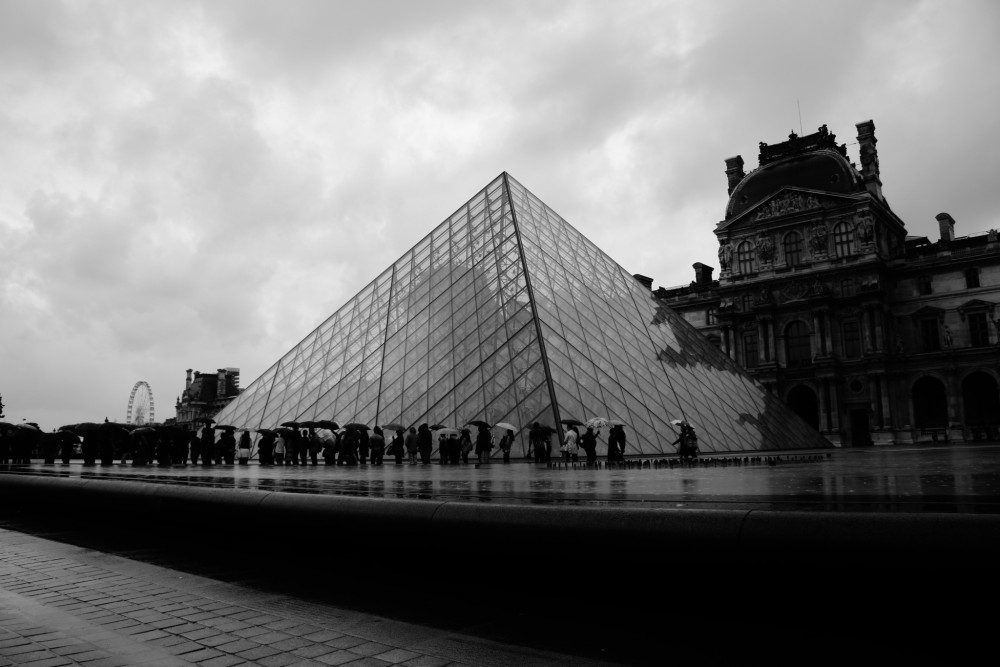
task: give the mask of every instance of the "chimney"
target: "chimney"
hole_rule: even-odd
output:
[[[953,241],[955,237],[954,230],[955,221],[948,213],[942,212],[937,215],[936,218],[939,224],[940,234],[940,240],[945,243]]]
[[[186,369],[186,381],[185,390],[190,389],[192,382],[192,375],[193,369]]]
[[[743,168],[744,162],[741,156],[737,156],[729,158],[725,160],[728,183],[728,193],[730,196],[736,187],[746,175]]]
[[[714,271],[714,268],[699,262],[692,264],[695,271],[695,281],[698,286],[710,286],[712,282],[712,275]]]
[[[653,279],[649,277],[644,276],[640,274],[634,274],[634,278],[642,284],[649,290],[652,291],[652,287]]]
[[[872,119],[856,124],[860,149],[861,173],[865,186],[868,191],[880,199],[883,199],[881,188],[882,184],[880,178],[879,164],[876,146],[875,127]]]

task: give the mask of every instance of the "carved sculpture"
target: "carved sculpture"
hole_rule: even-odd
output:
[[[722,272],[730,269],[732,261],[733,249],[731,244],[720,240],[720,247],[718,252],[718,256]]]
[[[820,206],[819,200],[815,197],[810,195],[804,197],[796,192],[778,197],[762,205],[758,210],[755,220],[760,220],[769,218],[788,213],[792,213],[812,208],[816,208]]]
[[[827,251],[827,247],[828,231],[825,225],[820,224],[813,227],[809,232],[809,246],[813,255],[825,255]]]
[[[861,243],[866,244],[872,243],[874,239],[874,227],[872,217],[870,212],[861,212],[856,217],[856,228],[857,237]]]
[[[763,263],[769,263],[773,262],[775,255],[775,247],[771,237],[766,235],[758,238],[756,245],[756,249],[759,260]]]

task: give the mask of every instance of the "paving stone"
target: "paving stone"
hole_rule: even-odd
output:
[[[206,660],[199,663],[203,667],[231,667],[234,665],[241,665],[246,664],[246,661],[233,655],[225,655]]]
[[[349,650],[360,655],[370,656],[386,652],[394,647],[383,644],[372,642],[368,642],[349,647]]]
[[[339,650],[323,644],[311,644],[313,645],[306,646],[292,650],[293,653],[304,658],[315,658]]]
[[[415,652],[400,648],[393,648],[383,653],[376,654],[373,656],[383,661],[395,664],[403,663],[408,660],[419,657],[420,654]]]

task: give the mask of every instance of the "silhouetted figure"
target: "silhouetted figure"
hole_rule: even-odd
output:
[[[460,446],[461,456],[463,463],[468,463],[470,454],[473,450],[473,446],[471,437],[471,433],[469,429],[462,429],[460,439]]]
[[[499,447],[503,455],[503,463],[510,463],[510,453],[513,445],[514,437],[514,432],[508,429],[500,441]]]
[[[397,429],[397,430],[390,446],[390,451],[395,460],[396,464],[402,464],[406,451],[404,443],[404,433],[403,429]]]
[[[597,452],[596,454],[597,444],[596,435],[592,427],[587,427],[586,431],[580,439],[580,443],[586,455],[586,462],[591,465],[597,461]]]
[[[275,466],[280,466],[284,465],[286,452],[287,450],[286,439],[283,433],[279,433],[276,437],[273,452],[273,458]]]
[[[404,441],[405,448],[408,456],[410,465],[416,465],[419,452],[419,443],[416,428],[411,427],[405,436]]]
[[[373,432],[369,439],[370,452],[372,465],[382,465],[384,456],[385,442],[382,429],[377,426],[373,428]]]
[[[190,459],[192,464],[197,465],[201,454],[201,442],[196,431],[190,434]]]
[[[275,434],[270,432],[264,432],[258,444],[258,456],[260,465],[264,465],[268,466],[273,464],[274,460]]]
[[[235,463],[237,444],[233,430],[225,429],[219,439],[218,446],[222,457],[225,463],[231,465]]]
[[[486,426],[479,424],[476,440],[476,444],[475,449],[479,463],[484,464],[489,462],[490,455],[493,445],[492,436]]]
[[[201,439],[201,456],[203,466],[210,466],[215,462],[216,456],[216,446],[214,432],[211,428],[206,425],[202,430]]]
[[[249,461],[252,443],[248,431],[243,431],[240,438],[238,446],[238,459],[240,465],[248,465]]]
[[[433,447],[433,436],[427,424],[423,422],[420,426],[417,433],[418,441],[418,450],[422,464],[430,464]]]

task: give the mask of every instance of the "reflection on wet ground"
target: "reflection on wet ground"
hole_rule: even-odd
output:
[[[898,447],[882,449],[845,449],[810,457],[807,453],[780,456],[774,465],[709,466],[617,469],[555,468],[528,463],[445,466],[436,464],[344,467],[312,466],[188,466],[158,467],[62,465],[0,466],[0,472],[259,490],[263,491],[483,502],[592,505],[601,504],[680,508],[744,508],[834,511],[1000,513],[1000,444],[931,447]]]

